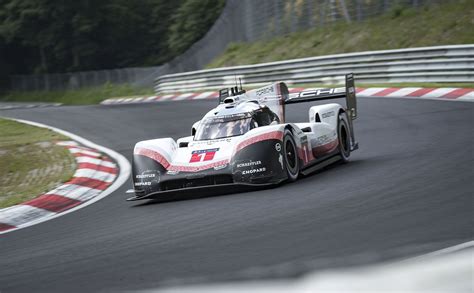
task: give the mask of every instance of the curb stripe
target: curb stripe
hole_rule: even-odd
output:
[[[402,98],[412,97],[424,99],[462,100],[466,101],[470,101],[474,99],[468,94],[472,93],[473,89],[465,88],[428,88],[412,87],[398,88],[374,87],[372,88],[356,88],[356,93],[363,97],[379,97]],[[127,103],[139,103],[152,102],[171,101],[194,100],[214,99],[218,98],[219,94],[218,92],[211,92],[196,93],[185,93],[171,94],[153,97],[146,97],[130,99],[123,98],[121,99],[108,99],[100,103],[106,105],[111,105]],[[303,91],[311,90],[311,88],[289,88],[289,93],[294,94]],[[467,93],[468,96],[464,97]]]
[[[394,92],[385,96],[390,97],[404,97],[408,96],[412,93],[422,88],[416,87],[410,87],[408,88],[401,88]]]
[[[47,193],[48,194],[57,195],[81,201],[83,202],[88,200],[92,198],[101,193],[102,190],[71,184],[66,184],[68,185],[61,186],[61,188],[56,189]]]
[[[78,164],[85,163],[89,163],[94,165],[98,165],[111,168],[115,168],[116,170],[116,165],[113,163],[107,158],[102,157],[101,159],[89,157],[81,156],[83,157],[76,157],[76,161]]]
[[[439,98],[444,95],[457,89],[455,88],[437,88],[439,89],[434,89],[434,90],[428,93],[421,96],[421,98]]]
[[[372,95],[377,96],[381,96],[383,97],[393,93],[399,90],[398,88],[387,88],[383,90]]]
[[[42,128],[48,129],[73,139],[75,141],[61,142],[57,144],[65,146],[74,146],[95,152],[100,153],[100,157],[96,157],[88,155],[79,156],[80,153],[73,154],[77,163],[83,162],[94,163],[99,166],[103,165],[118,170],[118,174],[109,173],[116,178],[113,182],[105,182],[88,178],[74,178],[70,181],[44,194],[44,199],[48,195],[69,198],[67,199],[57,199],[64,201],[74,200],[82,202],[78,205],[72,205],[58,213],[35,207],[31,205],[22,204],[2,209],[0,209],[0,234],[8,233],[34,225],[68,214],[92,204],[102,199],[118,189],[124,183],[129,180],[131,170],[131,166],[127,159],[122,155],[114,151],[103,146],[98,145],[88,140],[67,131],[43,124],[26,120],[16,119],[5,117],[7,119]],[[85,186],[87,181],[97,189]],[[74,184],[74,182],[80,183],[81,185]]]
[[[442,96],[441,98],[452,99],[456,99],[460,97],[462,97],[467,94],[474,91],[474,89],[465,89],[461,88],[450,92]]]
[[[100,153],[88,150],[75,147],[69,147],[69,151],[74,154],[77,154],[86,155],[94,157],[100,157],[101,155]]]
[[[436,89],[432,88],[422,88],[420,89],[415,91],[408,95],[410,97],[420,97]]]
[[[73,184],[82,186],[101,190],[105,190],[110,184],[109,182],[105,182],[100,180],[88,178],[89,177],[75,177],[70,181],[66,183],[71,184]]]
[[[77,200],[62,196],[51,194],[47,195],[43,195],[39,197],[24,203],[21,205],[27,205],[47,210],[52,212],[59,213],[63,211],[71,208],[80,204],[82,202]]]
[[[77,207],[87,201],[96,197],[109,187],[116,178],[119,170],[115,164],[102,154],[91,148],[80,146],[76,141],[62,141],[55,144],[65,147],[75,158],[77,165],[73,178],[68,182],[48,192],[33,199],[17,205],[8,208],[0,209],[0,232],[8,231],[40,221],[45,218],[52,217],[58,214]]]
[[[115,175],[107,172],[98,171],[93,169],[77,169],[75,173],[74,172],[74,177],[78,178],[76,177],[82,178],[80,177],[88,178],[96,180],[98,180],[109,183],[114,181]]]
[[[43,218],[52,216],[57,213],[52,212],[42,209],[27,205],[20,205],[13,206],[2,210],[1,217],[1,223],[17,227],[32,221],[36,221]]]
[[[101,165],[90,163],[79,163],[78,165],[78,169],[92,169],[98,171],[105,172],[113,174],[117,174],[118,172],[117,168]]]
[[[9,230],[16,228],[15,226],[9,225],[4,223],[0,223],[0,232],[6,231]]]

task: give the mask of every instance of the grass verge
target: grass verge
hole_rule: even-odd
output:
[[[146,95],[153,95],[153,88],[139,88],[126,84],[119,85],[111,84],[106,84],[106,85],[99,87],[60,91],[45,91],[19,92],[10,92],[0,97],[0,102],[42,102],[61,103],[67,105],[74,105],[97,104],[106,99],[116,97]]]
[[[459,0],[440,5],[427,5],[418,9],[399,7],[384,15],[370,19],[364,22],[352,23],[338,22],[324,27],[251,43],[232,43],[223,54],[211,62],[207,67],[210,68],[260,63],[332,54],[402,48],[474,43],[474,0]]]
[[[0,209],[24,202],[52,189],[58,185],[67,181],[72,177],[75,170],[75,162],[74,158],[66,148],[56,145],[55,142],[70,139],[51,130],[32,126],[9,120],[0,118]]]

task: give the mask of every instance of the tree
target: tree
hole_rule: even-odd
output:
[[[182,53],[195,42],[202,38],[218,17],[224,6],[225,2],[224,0],[185,0],[181,5],[173,16],[173,23],[170,27],[168,46],[170,50],[176,54]]]

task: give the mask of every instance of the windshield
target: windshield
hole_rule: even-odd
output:
[[[195,136],[195,140],[206,140],[237,136],[244,134],[252,128],[257,127],[256,122],[252,119],[250,115],[240,114],[239,115],[235,115],[223,117],[218,117],[210,118],[203,120],[200,124]]]

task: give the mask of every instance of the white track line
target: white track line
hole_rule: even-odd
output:
[[[474,247],[474,241],[469,241],[464,243],[463,243],[445,248],[428,253],[418,256],[410,258],[404,261],[421,259],[435,257],[442,255],[445,255],[454,253],[465,249]]]
[[[113,184],[97,196],[69,210],[40,219],[33,221],[18,228],[1,232],[0,234],[9,233],[46,221],[71,213],[94,203],[100,200],[114,192],[128,180],[131,172],[131,166],[128,160],[122,155],[110,149],[92,142],[82,137],[64,130],[44,124],[26,120],[10,118],[11,117],[1,117],[3,118],[31,125],[52,130],[63,135],[67,136],[83,145],[103,152],[116,161],[119,167],[119,173]]]

